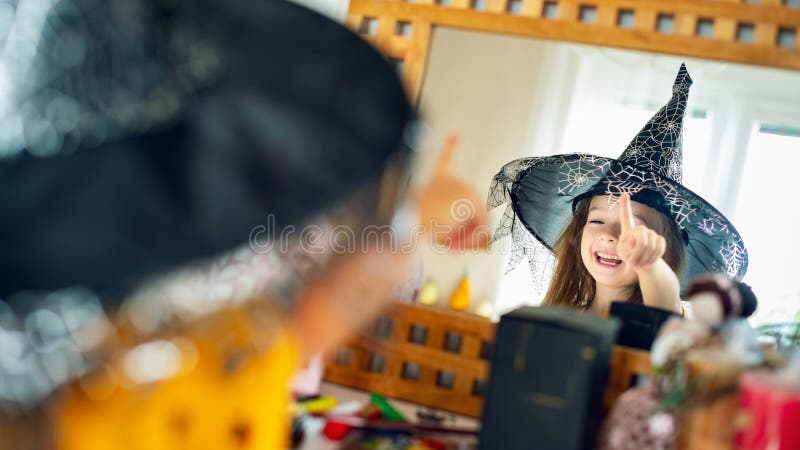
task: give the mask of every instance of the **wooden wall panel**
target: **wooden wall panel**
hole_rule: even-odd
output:
[[[483,405],[483,393],[475,388],[488,382],[490,355],[495,332],[495,324],[487,319],[469,314],[416,304],[395,303],[371,326],[367,327],[338,350],[336,354],[347,353],[353,356],[348,359],[333,358],[326,366],[325,381],[365,390],[472,417],[480,417]],[[615,346],[610,363],[610,372],[604,402],[606,410],[630,386],[636,375],[649,375],[651,370],[649,352]],[[425,328],[423,340],[412,341],[411,327]],[[417,376],[412,378],[403,374],[407,363],[415,366]],[[439,377],[443,371],[451,376],[452,386],[443,386]],[[384,360],[382,368],[369,364],[375,354]],[[378,331],[387,324],[390,330],[382,335]]]
[[[741,1],[695,0],[584,0],[452,0],[446,1],[416,0],[412,3],[400,0],[351,0],[346,24],[386,53],[392,61],[401,65],[403,78],[411,98],[416,98],[423,78],[433,29],[438,26],[599,45],[791,69],[800,69],[800,52],[796,42],[792,48],[780,47],[778,41],[778,30],[787,29],[795,32],[800,26],[800,8],[785,6],[781,0],[763,0],[755,5]],[[398,20],[410,23],[413,29],[411,36],[392,35]],[[621,11],[633,12],[634,22],[632,28],[624,28],[617,22]],[[713,29],[711,36],[699,36],[697,24],[701,18],[712,23]],[[377,20],[377,33],[368,35],[364,22],[365,17]],[[594,9],[594,21],[590,23],[581,20],[581,8]],[[545,7],[558,8],[557,17],[544,17]],[[665,18],[668,29],[659,29],[659,17]],[[738,37],[749,36],[753,39],[738,41]],[[482,9],[476,10],[475,5],[483,5]]]

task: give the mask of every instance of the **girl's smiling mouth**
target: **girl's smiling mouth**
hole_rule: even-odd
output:
[[[611,267],[615,267],[621,264],[622,260],[615,254],[607,252],[601,251],[596,251],[594,254],[596,262],[602,266]]]

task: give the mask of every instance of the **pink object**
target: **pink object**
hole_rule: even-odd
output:
[[[631,388],[624,392],[615,403],[602,425],[597,445],[597,450],[631,450],[654,449],[666,450],[675,448],[676,432],[675,418],[672,414],[666,413],[653,414],[653,411],[658,407],[661,396],[654,384],[648,383],[640,386]]]
[[[310,396],[319,394],[320,385],[323,374],[324,368],[321,355],[315,355],[309,362],[307,366],[297,371],[292,379],[291,386],[292,392],[298,397]]]

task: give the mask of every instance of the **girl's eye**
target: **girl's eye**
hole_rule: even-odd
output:
[[[599,219],[590,219],[589,218],[588,223],[593,224],[603,224],[603,221]]]

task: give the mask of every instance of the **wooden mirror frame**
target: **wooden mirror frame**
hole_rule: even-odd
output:
[[[414,0],[413,4],[402,0],[351,0],[345,23],[380,49],[397,66],[412,98],[417,99],[424,74],[433,28],[438,26],[622,48],[790,69],[800,70],[800,49],[796,32],[800,27],[800,6],[788,6],[790,0],[759,0],[756,4],[743,0],[563,0]]]

